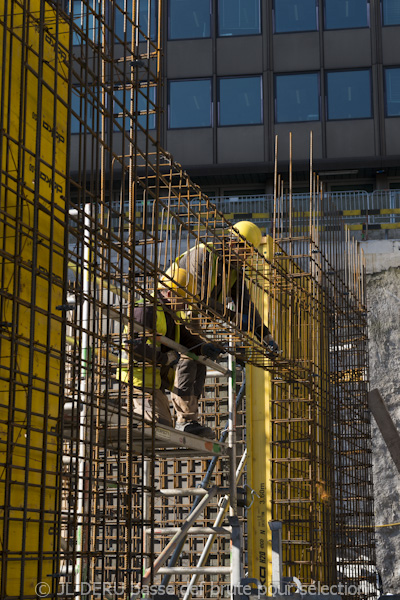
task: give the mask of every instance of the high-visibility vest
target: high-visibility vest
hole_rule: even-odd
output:
[[[139,388],[152,388],[153,384],[153,366],[146,362],[145,363],[134,361],[132,372],[132,386]],[[165,313],[163,308],[161,305],[157,305],[156,322],[156,334],[163,336],[167,333],[167,325]],[[122,368],[117,370],[117,377],[121,379],[124,383],[129,383],[129,370],[125,367],[120,367]],[[161,388],[161,375],[160,366],[155,366],[155,388],[157,389]],[[179,344],[180,338],[180,329],[179,324],[175,323],[175,342]],[[161,342],[156,341],[156,349],[160,349]],[[153,343],[152,339],[148,339],[146,343],[152,345]],[[144,374],[144,384],[143,381],[143,372]]]

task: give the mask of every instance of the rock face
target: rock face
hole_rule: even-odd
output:
[[[396,426],[400,432],[400,267],[390,267],[386,270],[367,275],[367,303],[369,319],[369,333],[370,389],[378,388]],[[372,416],[373,467],[375,510],[377,565],[382,580],[385,593],[400,593],[400,474],[397,470],[375,422]],[[398,523],[390,527],[378,527],[392,523]]]

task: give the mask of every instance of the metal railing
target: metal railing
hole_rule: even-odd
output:
[[[377,190],[373,192],[368,192],[364,190],[348,191],[325,192],[323,196],[324,200],[333,202],[337,209],[343,216],[346,223],[360,223],[367,225],[391,223],[400,223],[400,190]],[[272,219],[273,207],[273,194],[261,195],[215,197],[214,201],[217,206],[230,220],[235,221],[248,218],[260,224],[269,225]],[[309,193],[293,194],[293,210],[308,213],[310,200]]]

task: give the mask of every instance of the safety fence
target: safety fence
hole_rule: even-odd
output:
[[[360,230],[365,232],[380,229],[398,229],[400,221],[400,190],[377,190],[370,193],[359,189],[360,191],[324,192],[321,207],[321,222],[325,219],[324,208],[325,203],[329,201],[333,203],[349,229],[355,231]],[[273,194],[262,195],[233,197],[226,196],[213,198],[213,200],[226,217],[234,222],[246,218],[252,219],[267,231],[271,231],[274,202]],[[299,214],[303,213],[304,218],[308,219],[309,203],[310,199],[309,194],[292,193],[293,210]]]

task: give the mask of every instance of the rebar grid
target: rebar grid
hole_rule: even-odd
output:
[[[365,266],[356,243],[351,240],[334,205],[327,200],[318,178],[312,173],[312,158],[310,162],[310,199],[307,213],[292,200],[291,161],[289,165],[289,183],[287,191],[276,173],[275,219],[273,231],[275,260],[281,263],[291,281],[291,286],[283,286],[278,278],[274,284],[275,293],[285,296],[286,320],[281,319],[282,337],[285,341],[284,353],[289,359],[297,357],[304,366],[303,380],[282,378],[278,368],[273,376],[272,461],[273,518],[283,521],[283,558],[285,575],[298,578],[304,584],[323,582],[329,585],[343,584],[343,596],[371,597],[377,594],[376,583],[371,459],[370,418],[367,405],[368,369],[367,326],[364,284]]]
[[[360,596],[374,595],[371,570],[374,563],[368,415],[365,398],[368,379],[363,273],[357,249],[342,234],[342,227],[333,208],[322,206],[319,180],[310,175],[310,209],[305,218],[292,201],[290,170],[288,194],[277,174],[270,254],[262,255],[232,230],[231,225],[158,142],[161,111],[160,64],[161,1],[138,2],[122,1],[69,3],[69,14],[62,12],[57,2],[6,1],[2,17],[3,64],[8,64],[12,52],[22,47],[17,88],[10,84],[14,74],[3,70],[1,86],[1,221],[2,383],[1,422],[8,431],[2,453],[1,495],[4,514],[0,596],[32,597],[36,583],[48,585],[48,598],[91,595],[126,598],[139,593],[142,582],[159,583],[164,579],[152,567],[167,541],[157,528],[185,523],[195,498],[159,498],[160,488],[198,486],[213,455],[219,459],[209,482],[229,488],[232,471],[224,444],[176,438],[174,430],[145,420],[145,409],[135,413],[138,403],[154,409],[154,391],[158,389],[156,353],[172,349],[176,340],[161,338],[157,326],[160,281],[183,292],[186,315],[178,316],[173,306],[163,305],[163,311],[205,341],[212,341],[241,361],[268,370],[272,376],[272,515],[284,523],[284,574],[323,583],[348,582],[366,582]],[[194,292],[173,280],[168,267],[190,248],[197,254],[205,246],[211,262],[222,266],[222,289],[210,286],[207,273],[198,268]],[[229,273],[236,271],[235,287],[249,290],[255,305],[267,295],[269,322],[262,317],[283,351],[271,358],[255,328],[254,305],[230,307]],[[228,419],[227,378],[220,374],[209,379],[199,411],[204,422],[220,434]],[[186,545],[177,567],[196,566],[206,537],[198,533]],[[202,577],[204,598],[217,586],[221,597],[228,594],[229,576],[223,571]],[[209,558],[216,568],[229,566],[228,540],[219,537]],[[238,412],[236,464],[245,452],[245,414]],[[216,501],[211,501],[197,525],[211,526],[217,514]],[[32,134],[27,135],[28,92],[35,87]],[[144,373],[153,366],[147,390],[134,385],[133,372]],[[134,317],[137,306],[152,313],[145,326]],[[173,577],[176,592],[191,578],[186,574]],[[145,337],[141,358],[133,352],[133,343]],[[245,525],[250,509],[238,509]],[[13,95],[22,99],[13,106]]]
[[[2,517],[0,528],[1,550],[0,581],[0,597],[32,597],[37,581],[49,582],[47,574],[55,571],[54,529],[58,512],[58,489],[57,473],[60,469],[57,432],[62,375],[62,358],[63,314],[59,307],[62,302],[65,247],[65,201],[66,181],[68,68],[61,42],[65,41],[66,27],[57,10],[39,2],[4,1],[0,13],[0,49],[2,69],[0,80],[0,311],[0,429],[0,501]],[[46,22],[51,25],[56,37],[48,34],[41,25]]]
[[[185,521],[192,499],[159,499],[154,492],[165,484],[181,487],[198,483],[207,463],[198,449],[196,460],[187,458],[178,463],[161,456],[194,455],[193,450],[176,448],[164,440],[157,439],[154,423],[144,427],[141,415],[133,416],[133,396],[145,396],[151,405],[151,394],[143,393],[120,375],[124,371],[129,374],[137,363],[129,342],[144,332],[155,356],[158,347],[155,319],[145,332],[134,316],[135,306],[154,307],[158,297],[156,292],[160,278],[177,256],[194,244],[213,242],[220,261],[220,248],[229,253],[229,267],[233,261],[230,239],[237,239],[224,219],[167,153],[157,149],[157,131],[149,132],[148,119],[160,109],[152,100],[151,86],[159,92],[159,49],[155,43],[150,47],[140,40],[144,33],[132,32],[130,50],[107,30],[110,54],[119,56],[118,68],[126,69],[130,59],[135,63],[133,85],[122,85],[125,93],[131,96],[130,110],[120,105],[115,113],[108,111],[121,88],[121,73],[103,52],[101,39],[106,17],[99,16],[99,35],[80,31],[74,16],[73,36],[80,36],[80,47],[72,50],[71,72],[73,117],[79,121],[77,135],[71,142],[72,151],[80,158],[70,176],[71,198],[68,268],[69,283],[67,301],[74,306],[67,313],[67,377],[62,436],[69,440],[65,449],[70,458],[65,481],[60,587],[62,592],[73,589],[78,595],[85,583],[121,585],[125,594],[138,593],[144,570],[150,567],[166,542],[165,536],[154,534],[158,524],[178,526]],[[200,283],[199,297],[189,299],[196,316],[190,323],[191,330],[221,343],[242,343],[240,351],[244,352],[251,344],[261,345],[250,329],[242,332],[231,316],[210,311],[210,295]],[[207,388],[202,407],[203,422],[220,430],[227,421],[227,385],[216,384]],[[241,242],[241,253],[236,262],[245,274],[242,286],[260,259],[251,247]],[[204,544],[202,536],[191,540],[182,564],[192,564]],[[135,108],[139,105],[138,87],[148,94],[146,107],[147,125],[143,127]],[[208,506],[200,525],[211,523],[218,509],[215,503]],[[222,539],[217,547],[227,549],[215,564],[226,565],[229,558],[229,543]],[[218,467],[213,479],[219,483],[227,469],[226,460],[223,467]],[[161,475],[164,465],[175,472],[172,482]],[[115,127],[123,118],[130,123],[129,129]],[[225,289],[218,301],[225,308],[227,293]],[[79,110],[75,108],[74,95],[80,97]],[[85,21],[89,6],[82,11]],[[197,475],[190,473],[191,468],[200,471]],[[166,305],[164,310],[177,317]],[[73,541],[67,548],[66,539]]]

